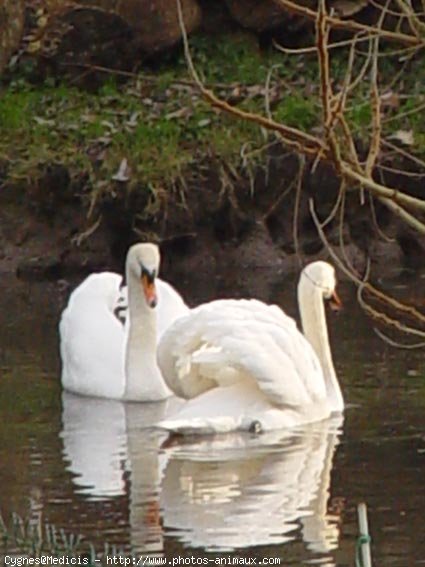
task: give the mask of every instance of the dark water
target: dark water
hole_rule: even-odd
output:
[[[7,521],[14,511],[23,516],[37,518],[83,536],[99,547],[106,541],[139,553],[162,552],[170,556],[208,556],[281,557],[281,565],[354,565],[357,529],[356,505],[364,500],[368,507],[374,565],[401,566],[425,564],[425,438],[424,427],[425,393],[425,364],[422,350],[402,351],[387,346],[374,333],[371,324],[357,306],[352,285],[341,284],[345,308],[343,314],[328,316],[334,357],[348,407],[343,420],[335,419],[288,433],[280,432],[259,436],[231,435],[213,439],[206,438],[183,444],[164,444],[165,438],[150,426],[166,412],[166,404],[135,404],[85,399],[62,394],[59,383],[57,322],[63,297],[55,284],[26,284],[2,275],[0,307],[1,338],[0,343],[0,510]],[[247,293],[243,285],[229,289],[221,282],[184,282],[194,302],[220,295]],[[294,283],[285,283],[265,289],[261,298],[280,302],[294,314]],[[414,287],[411,281],[389,283],[400,293],[413,286],[419,296],[425,280],[418,275]]]

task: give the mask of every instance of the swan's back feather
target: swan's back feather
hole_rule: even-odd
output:
[[[91,275],[74,290],[70,297],[68,305],[62,314],[60,326],[62,369],[62,382],[65,389],[77,393],[90,396],[102,395],[106,397],[117,398],[122,396],[124,389],[124,352],[125,332],[122,325],[113,312],[118,298],[121,278],[118,274],[107,272]]]
[[[310,344],[298,330],[294,321],[276,306],[268,305],[256,300],[217,300],[193,309],[188,315],[177,320],[165,333],[159,345],[158,362],[168,386],[180,397],[192,398],[217,386],[223,387],[242,382],[256,386],[263,392],[270,403],[278,407],[293,407],[307,406],[327,397],[322,371],[318,360]]]

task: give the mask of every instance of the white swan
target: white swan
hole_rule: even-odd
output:
[[[179,294],[167,283],[157,278],[160,260],[159,251],[156,245],[146,243],[133,245],[128,252],[126,262],[126,277],[128,288],[128,316],[124,326],[115,314],[123,305],[123,295],[120,289],[121,278],[118,274],[107,272],[91,275],[71,294],[68,305],[62,314],[60,324],[60,349],[62,361],[62,384],[65,389],[78,394],[115,399],[138,401],[155,401],[164,399],[171,394],[162,378],[156,362],[156,340],[174,320],[189,311]]]
[[[290,427],[324,419],[345,406],[333,364],[329,345],[323,298],[332,298],[339,303],[335,290],[336,282],[334,268],[322,260],[309,265],[303,270],[298,287],[298,298],[305,337],[297,328],[295,322],[278,307],[253,300],[218,300],[199,306],[186,315],[177,319],[164,334],[158,346],[158,363],[167,384],[174,393],[189,400],[180,411],[159,423],[159,427],[183,433],[210,433],[246,429],[261,431]]]

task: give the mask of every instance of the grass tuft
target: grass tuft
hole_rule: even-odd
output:
[[[41,522],[40,518],[36,520],[24,519],[13,512],[9,526],[0,515],[0,550],[3,555],[15,554],[33,557],[51,556],[49,557],[83,557],[89,562],[85,565],[92,567],[104,564],[103,561],[109,556],[124,556],[124,551],[116,546],[105,542],[101,551],[97,551],[92,543],[85,541],[81,535],[70,534],[52,524]]]
[[[87,206],[92,208],[103,197],[140,190],[148,195],[175,186],[176,180],[189,178],[208,156],[218,163],[228,164],[233,170],[253,169],[263,158],[263,151],[273,134],[266,134],[254,125],[241,122],[219,114],[206,104],[188,78],[185,61],[182,54],[176,63],[161,64],[154,75],[140,74],[123,86],[112,77],[95,93],[89,93],[67,84],[57,84],[50,78],[42,85],[32,85],[21,77],[16,77],[9,85],[0,87],[0,163],[7,164],[5,182],[20,186],[35,184],[45,166],[54,163],[68,167],[71,178],[86,179]],[[250,35],[223,35],[218,42],[202,37],[192,38],[191,44],[194,60],[201,76],[218,95],[244,108],[264,114],[267,76],[271,76],[268,98],[274,119],[308,132],[320,126],[321,116],[317,63],[314,55],[290,56],[271,49],[262,51]],[[421,86],[425,77],[425,64],[414,60],[412,64],[412,75],[406,74],[391,86],[394,93],[392,105],[385,106],[384,136],[401,129],[414,131],[415,147],[409,150],[420,155],[425,154],[425,142],[422,130],[422,114],[414,110],[425,102]],[[360,140],[369,136],[371,127],[371,110],[368,101],[368,81],[363,81],[350,99],[348,117],[350,126]],[[334,89],[343,81],[346,65],[346,53],[333,52],[331,60]],[[382,93],[396,74],[399,63],[384,58],[380,80]],[[121,183],[113,179],[125,157],[129,166],[127,183]]]

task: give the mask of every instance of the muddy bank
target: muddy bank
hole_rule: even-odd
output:
[[[110,269],[122,271],[127,247],[136,240],[153,240],[161,243],[164,277],[184,282],[187,274],[234,279],[236,289],[249,293],[261,270],[273,279],[298,270],[301,264],[317,258],[329,258],[329,251],[320,237],[308,204],[313,200],[327,240],[337,253],[362,274],[370,259],[373,277],[424,262],[425,241],[381,204],[350,186],[341,200],[339,180],[330,166],[306,164],[302,181],[298,185],[299,157],[285,152],[274,133],[266,136],[256,124],[232,119],[205,103],[196,84],[188,77],[186,61],[177,37],[169,29],[170,47],[162,56],[155,47],[148,60],[139,57],[143,39],[132,42],[125,16],[138,23],[133,11],[111,15],[109,2],[98,1],[83,10],[71,6],[63,12],[44,12],[39,2],[30,2],[26,33],[21,48],[2,77],[0,172],[0,271],[12,273],[25,280],[76,281],[92,271]],[[202,17],[193,9],[193,30],[200,29],[189,38],[197,72],[225,103],[263,115],[265,100],[275,120],[305,133],[323,134],[319,69],[315,58],[288,56],[270,47],[277,26],[283,24],[272,1],[259,8],[252,1],[218,3],[223,9],[212,9],[207,1],[200,2]],[[386,58],[382,71],[382,139],[391,143],[381,149],[374,173],[381,184],[423,198],[423,156],[421,123],[423,62],[418,55],[403,62]],[[367,158],[372,111],[367,82],[360,81],[349,101],[347,118],[360,161]],[[343,50],[334,56],[330,70],[336,93],[345,84],[347,60]],[[364,68],[360,57],[352,69],[354,73]],[[137,45],[134,52],[138,65],[126,48]],[[96,41],[83,30],[100,33]],[[99,26],[92,26],[93,14],[98,17]],[[46,41],[56,29],[55,41]]]
[[[255,293],[255,276],[260,272],[272,281],[299,269],[300,263],[319,258],[329,258],[329,252],[319,236],[309,209],[309,199],[314,199],[316,211],[322,221],[329,217],[338,199],[339,181],[329,167],[321,166],[313,173],[306,168],[300,192],[295,187],[299,164],[296,156],[275,150],[275,155],[270,155],[266,167],[258,170],[254,179],[229,173],[224,180],[222,171],[212,166],[201,175],[192,177],[184,187],[177,185],[158,200],[139,193],[126,194],[124,186],[118,187],[114,197],[105,198],[88,217],[85,193],[62,166],[53,166],[45,171],[38,184],[19,192],[12,186],[3,187],[0,198],[0,272],[13,272],[23,280],[77,280],[89,272],[107,269],[122,271],[126,250],[131,243],[140,240],[153,240],[160,243],[163,255],[162,274],[173,281],[184,282],[187,274],[209,275],[218,282],[222,278],[234,280],[235,286],[243,294]],[[419,265],[424,261],[425,240],[409,229],[384,207],[366,197],[362,205],[358,191],[346,192],[343,218],[339,212],[326,224],[325,231],[329,243],[339,255],[347,258],[360,273],[364,270],[367,260],[371,259],[373,274],[383,277],[387,272]],[[419,182],[412,181],[408,190],[412,195],[421,191]],[[294,221],[297,227],[297,243],[294,239]],[[390,183],[397,188],[397,178],[392,178]]]

